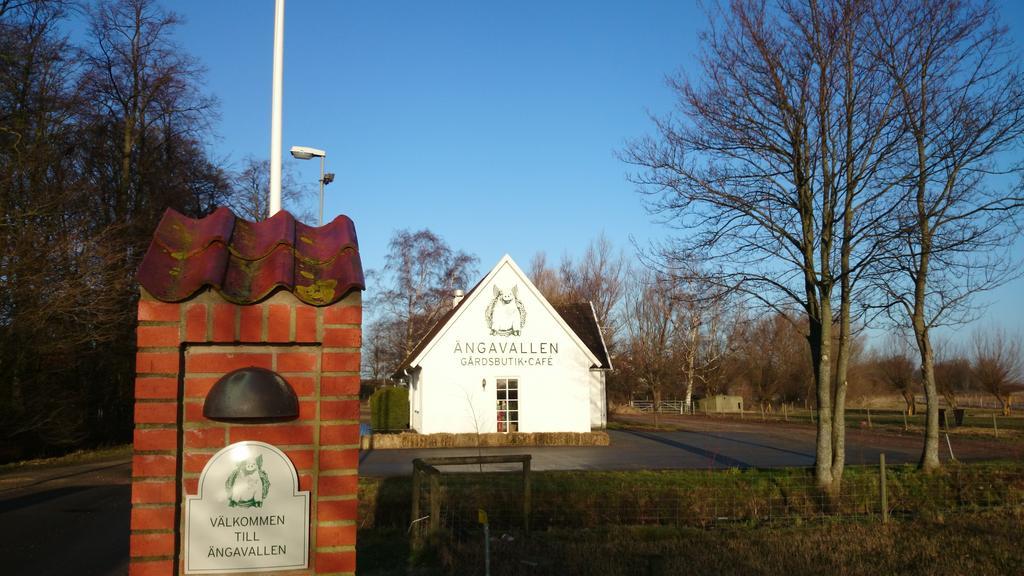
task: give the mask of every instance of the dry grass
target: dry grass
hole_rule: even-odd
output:
[[[528,537],[491,534],[491,575],[613,576],[693,574],[752,575],[904,575],[965,574],[988,576],[1020,574],[1024,563],[1024,550],[1019,539],[1024,526],[1024,516],[1019,512],[1002,510],[954,515],[946,518],[896,521],[884,526],[872,521],[809,524],[778,528],[735,528],[708,530],[684,527],[652,526],[609,527],[536,532]],[[405,535],[401,530],[382,532],[360,530],[358,550],[359,573],[364,576],[406,575],[458,575],[483,573],[483,534],[409,558]]]
[[[1020,515],[1001,512],[960,516],[942,521],[917,520],[881,526],[867,522],[813,525],[776,529],[734,529],[710,531],[667,527],[639,527],[547,532],[527,539],[497,540],[492,544],[492,574],[606,575],[732,574],[843,575],[905,574],[914,575],[951,574],[998,575],[1019,573],[1024,565],[1024,553],[1018,539],[1024,524]],[[435,573],[468,574],[483,565],[482,540],[465,542],[443,555]]]
[[[463,448],[525,446],[609,446],[609,437],[605,431],[585,433],[518,433],[452,434],[448,433],[432,434],[419,434],[407,432],[396,434],[375,434],[362,437],[362,449],[406,449],[429,448]]]
[[[643,412],[637,408],[633,407],[628,404],[618,404],[614,402],[610,404],[609,411],[612,414],[637,415],[643,414]]]
[[[85,450],[78,450],[62,456],[34,459],[0,464],[0,472],[11,470],[20,470],[30,467],[60,466],[112,459],[130,457],[132,453],[132,444],[125,444],[109,447]]]
[[[442,536],[420,553],[411,553],[408,545],[410,482],[407,477],[360,480],[359,574],[482,574],[482,532],[476,521],[476,509],[486,509],[491,519],[492,574],[568,575],[697,574],[974,574],[1023,574],[1024,556],[1019,537],[1024,529],[1024,465],[1017,461],[953,465],[927,476],[908,466],[891,467],[888,476],[891,524],[882,526],[877,501],[877,471],[865,466],[848,468],[842,501],[827,504],[817,493],[808,469],[698,471],[538,472],[532,476],[532,535],[524,537],[519,527],[518,474],[443,474]]]

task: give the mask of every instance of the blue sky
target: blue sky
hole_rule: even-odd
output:
[[[553,264],[565,253],[577,257],[601,230],[617,245],[632,253],[631,240],[644,244],[667,233],[649,219],[615,152],[628,140],[651,132],[649,115],[669,112],[674,97],[663,81],[667,73],[693,68],[705,15],[697,3],[687,1],[439,2],[328,1],[290,0],[286,3],[283,120],[285,159],[312,188],[319,177],[318,162],[293,160],[286,152],[294,144],[326,149],[328,170],[338,176],[326,189],[325,220],[343,212],[355,221],[365,268],[380,268],[388,239],[396,228],[431,228],[452,246],[479,255],[481,276],[506,252],[525,268],[536,251],[545,251]],[[236,167],[246,155],[269,156],[274,1],[270,0],[179,0],[165,4],[186,18],[177,40],[207,67],[207,89],[220,99],[220,118],[211,152]],[[991,294],[991,317],[1013,332],[1024,329],[1023,281]],[[1018,2],[1007,2],[1003,13],[1020,46],[1024,46],[1024,10]]]

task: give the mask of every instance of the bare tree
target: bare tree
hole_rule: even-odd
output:
[[[626,345],[630,368],[633,376],[641,386],[650,393],[654,404],[654,425],[658,426],[658,410],[664,389],[679,379],[681,372],[677,352],[679,298],[676,292],[677,287],[671,279],[648,272],[639,278],[626,297],[625,310],[630,320],[624,324],[628,340]]]
[[[820,488],[834,495],[839,491],[845,463],[845,402],[853,310],[859,278],[874,254],[876,223],[887,214],[888,188],[877,186],[877,174],[886,166],[896,138],[884,78],[871,59],[874,29],[868,20],[864,2],[834,0],[823,2],[781,1],[773,8],[755,0],[736,0],[725,10],[712,14],[711,29],[703,35],[702,76],[700,84],[681,78],[669,82],[678,95],[678,117],[655,119],[658,136],[633,143],[622,156],[640,169],[632,178],[648,196],[648,208],[687,232],[670,245],[666,255],[684,271],[687,260],[713,264],[713,278],[719,290],[737,291],[783,314],[797,307],[803,317],[791,319],[795,326],[806,326],[816,385],[818,420],[815,475]],[[833,347],[833,325],[839,331]]]
[[[621,325],[617,308],[623,297],[625,278],[629,268],[625,255],[621,250],[617,250],[603,232],[589,243],[583,257],[577,262],[567,255],[563,255],[558,270],[548,267],[546,256],[543,252],[536,253],[529,264],[529,276],[548,301],[554,304],[577,302],[592,302],[606,343],[610,351],[615,349],[616,335]]]
[[[396,344],[400,346],[394,355],[400,359],[408,355],[419,341],[451,306],[451,297],[455,289],[466,289],[476,272],[477,257],[453,249],[439,236],[427,229],[415,231],[401,230],[395,232],[390,240],[383,270],[375,274],[382,289],[372,302],[380,316],[398,327],[399,335]]]
[[[1024,198],[1016,192],[992,176],[1024,169],[1002,153],[1020,148],[1024,127],[1024,78],[1006,28],[999,25],[998,11],[994,3],[954,0],[903,0],[881,3],[873,14],[879,31],[876,58],[884,66],[896,97],[894,105],[905,133],[898,162],[908,167],[899,184],[905,188],[907,201],[901,204],[889,227],[894,237],[888,259],[881,260],[880,286],[886,290],[902,325],[910,325],[917,345],[927,406],[925,442],[920,465],[926,471],[938,469],[938,399],[931,332],[936,326],[963,322],[973,317],[972,297],[1018,276],[1020,268],[1009,251],[1018,231],[1016,224]]]
[[[377,384],[384,382],[391,376],[394,369],[402,360],[404,326],[392,318],[378,318],[368,324],[364,332],[362,360],[362,377],[370,380]]]
[[[785,317],[776,314],[752,321],[743,335],[740,356],[737,360],[742,364],[741,376],[749,384],[754,400],[761,404],[763,409],[769,410],[773,401],[785,401],[805,391],[806,379],[809,375],[805,339]]]
[[[729,358],[737,344],[736,329],[741,322],[736,314],[729,314],[726,309],[733,304],[723,296],[708,297],[698,295],[704,287],[700,281],[692,281],[686,284],[687,290],[678,289],[675,296],[678,300],[678,336],[676,340],[677,355],[681,363],[682,375],[685,382],[684,404],[688,407],[692,407],[694,392],[700,390],[706,395],[713,395],[723,391],[731,371]]]
[[[139,293],[133,276],[158,218],[168,205],[195,216],[211,210],[226,193],[226,178],[199,143],[213,112],[200,87],[201,69],[170,39],[175,19],[148,1],[81,3],[57,1],[0,2],[0,236],[0,413],[0,452],[10,454],[7,448],[40,452],[99,443],[122,442],[130,438],[134,349],[132,303]],[[84,8],[91,23],[76,46],[67,36],[64,17],[71,8]]]
[[[1008,417],[1011,413],[1011,394],[1013,390],[1021,388],[1024,384],[1022,371],[1021,344],[1019,336],[1010,336],[1002,330],[976,329],[972,336],[972,377],[977,386],[995,396],[1002,408],[1002,414]]]
[[[905,402],[904,413],[909,416],[916,415],[916,394],[920,385],[917,379],[915,364],[905,346],[901,345],[896,347],[898,351],[877,357],[872,363],[873,378],[887,389],[897,392],[902,396]]]
[[[97,212],[105,217],[103,222],[132,222],[144,230],[140,236],[151,232],[150,223],[160,216],[167,204],[163,182],[165,175],[155,161],[164,143],[196,137],[216,114],[216,101],[198,88],[204,69],[195,59],[174,42],[173,31],[182,21],[176,13],[164,10],[155,0],[101,0],[88,7],[90,45],[80,54],[85,67],[80,90],[92,108],[91,123],[117,144],[110,152],[118,162],[107,167],[106,181],[96,194]]]
[[[575,266],[568,266],[569,260],[563,260],[562,277],[568,293],[573,300],[592,302],[599,324],[602,328],[607,344],[612,345],[618,326],[618,319],[614,312],[623,295],[624,277],[627,270],[627,262],[622,250],[617,250],[603,232],[589,243],[583,256]]]
[[[564,304],[570,300],[557,270],[548,266],[546,253],[540,250],[531,259],[528,269],[528,275],[533,283],[545,298],[553,305]]]
[[[934,376],[938,392],[943,396],[949,408],[956,408],[958,404],[957,395],[969,391],[972,386],[972,374],[970,361],[966,358],[959,355],[944,357],[941,353],[937,353],[934,369]]]
[[[269,160],[258,160],[249,155],[243,162],[241,169],[234,175],[232,195],[227,199],[228,206],[239,216],[255,222],[264,220],[269,217],[269,179],[270,173]],[[312,196],[312,190],[299,185],[291,169],[286,167],[282,172],[281,198],[283,208],[289,211],[302,222],[316,222],[307,202]]]

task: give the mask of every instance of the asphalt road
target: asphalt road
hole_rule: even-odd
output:
[[[82,464],[30,467],[4,472],[0,477],[0,553],[4,566],[0,573],[13,575],[54,576],[61,575],[102,576],[127,574],[130,507],[130,459],[122,457]]]
[[[814,430],[809,428],[783,428],[774,426],[735,430],[628,431],[624,430],[609,430],[611,447],[532,447],[425,450],[382,450],[366,451],[360,454],[360,474],[367,476],[395,476],[412,474],[412,459],[433,456],[462,456],[528,453],[532,455],[531,470],[606,470],[806,467],[814,464]],[[894,442],[889,438],[858,438],[847,446],[847,464],[877,464],[880,453],[886,452],[887,462],[894,464],[916,462],[920,454],[920,441]],[[490,468],[495,470],[514,469],[516,465],[497,465]]]

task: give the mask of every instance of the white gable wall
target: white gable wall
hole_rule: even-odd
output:
[[[411,426],[421,433],[455,432],[480,433],[497,431],[497,404],[496,379],[513,378],[519,382],[519,432],[586,432],[604,425],[604,372],[590,369],[598,361],[546,302],[510,258],[505,257],[470,295],[448,324],[414,362],[415,370],[410,384]],[[506,296],[495,304],[495,286]],[[516,330],[519,334],[492,334],[492,328],[507,332]],[[505,302],[514,286],[516,295],[510,303]],[[488,307],[493,307],[488,321]]]
[[[591,429],[603,429],[607,427],[606,387],[606,372],[603,370],[592,370],[590,374],[590,407]]]

